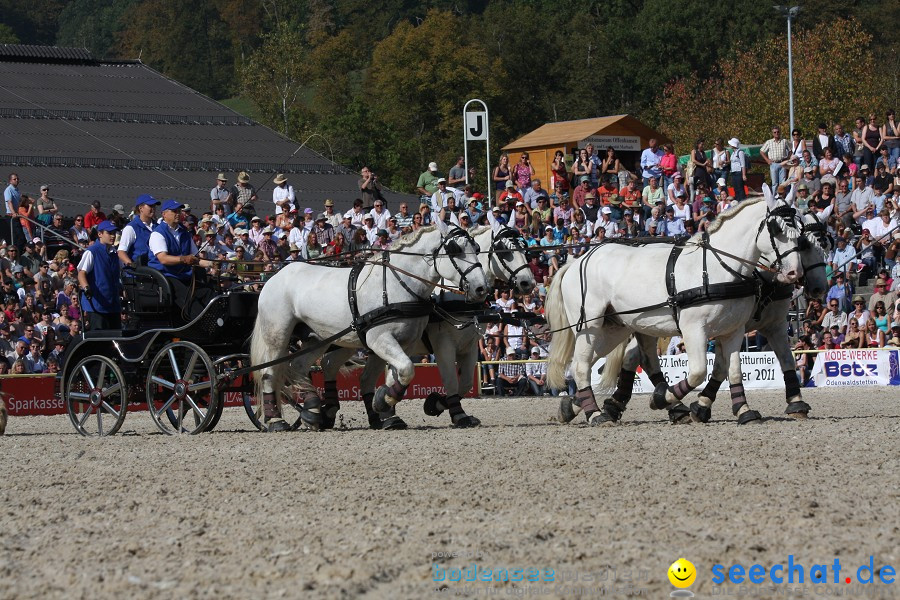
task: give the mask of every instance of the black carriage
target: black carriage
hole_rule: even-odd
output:
[[[239,286],[221,291],[196,318],[187,321],[175,303],[171,285],[161,272],[146,266],[123,273],[125,319],[121,330],[89,331],[74,339],[67,352],[61,380],[61,395],[76,431],[84,435],[112,435],[120,429],[130,404],[146,404],[153,421],[162,432],[195,434],[213,429],[221,416],[227,393],[237,393],[248,406],[252,383],[249,376],[229,377],[229,372],[249,365],[249,340],[257,312],[258,292]]]

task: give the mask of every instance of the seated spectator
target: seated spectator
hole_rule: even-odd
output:
[[[502,362],[499,367],[496,382],[495,394],[499,396],[511,395],[516,396],[523,396],[528,386],[528,380],[525,375],[525,371],[524,366],[520,363]],[[516,350],[507,346],[506,353],[506,357],[507,361],[515,360],[516,356]]]
[[[531,349],[531,361],[526,364],[526,377],[531,393],[535,396],[542,396],[549,393],[546,384],[546,363],[540,359],[540,349],[536,346]]]

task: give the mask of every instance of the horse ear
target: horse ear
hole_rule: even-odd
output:
[[[438,230],[442,235],[446,235],[449,231],[449,226],[441,219],[439,218],[435,220],[436,226]]]
[[[785,203],[789,206],[794,207],[795,185],[796,184],[792,184],[785,198]]]
[[[766,201],[768,207],[770,211],[775,208],[775,199],[773,195],[772,191],[768,184],[764,183],[762,187],[763,195]]]
[[[501,228],[501,224],[496,220],[492,220],[491,225],[492,230],[495,234],[499,232]]]

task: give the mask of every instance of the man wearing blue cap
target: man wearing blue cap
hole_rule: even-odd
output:
[[[210,268],[213,262],[197,257],[198,250],[190,233],[181,223],[183,205],[174,199],[169,199],[162,203],[162,222],[155,227],[150,237],[149,244],[150,255],[149,266],[161,271],[172,284],[176,303],[182,307],[182,314],[188,319],[192,319],[201,313],[214,294],[213,290],[194,278],[192,266],[198,265],[204,268]]]
[[[135,216],[131,222],[122,229],[118,251],[118,256],[123,265],[146,266],[149,261],[149,240],[154,226],[155,208],[160,202],[148,194],[143,194],[136,199],[135,206]]]
[[[82,294],[81,299],[82,306],[88,318],[87,330],[102,330],[121,329],[121,289],[119,260],[116,254],[111,251],[115,240],[116,225],[107,219],[97,225],[98,239],[86,249],[78,265],[77,277]]]

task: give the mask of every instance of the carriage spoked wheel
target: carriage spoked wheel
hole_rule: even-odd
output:
[[[216,372],[212,361],[203,349],[191,342],[177,341],[165,345],[155,356],[148,370],[146,389],[148,408],[155,425],[165,434],[195,434],[205,431],[217,415],[219,400],[216,388]]]
[[[68,415],[75,428],[82,436],[107,436],[115,434],[120,428],[127,412],[128,396],[123,373],[114,360],[102,355],[92,355],[82,359],[71,371],[66,381],[64,395]]]

